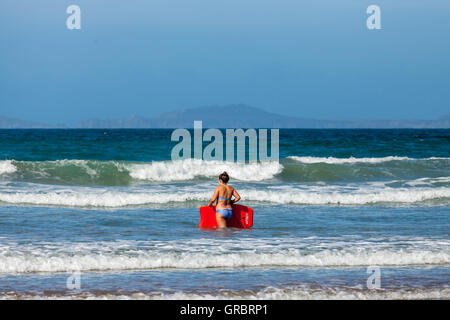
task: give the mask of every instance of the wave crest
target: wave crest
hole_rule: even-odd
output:
[[[0,161],[0,175],[6,174],[13,173],[17,171],[17,168],[12,164],[12,160],[2,160],[4,161]]]
[[[11,204],[25,204],[76,207],[115,207],[138,206],[154,204],[183,203],[190,201],[207,202],[211,197],[213,188],[207,185],[173,188],[151,187],[119,189],[84,187],[52,187],[44,188],[37,185],[26,188],[18,188],[4,187],[0,188],[0,201]],[[447,203],[450,196],[450,187],[442,187],[391,188],[384,185],[377,186],[369,185],[364,185],[356,187],[342,186],[328,186],[313,186],[293,187],[289,186],[269,187],[264,190],[250,189],[239,189],[243,201],[250,202],[265,202],[279,204],[319,205],[362,205],[385,204],[419,204],[434,201],[438,204]],[[29,190],[33,188],[37,191]]]
[[[322,157],[301,156],[289,156],[288,159],[291,159],[301,163],[308,164],[324,163],[329,164],[343,164],[366,163],[379,163],[395,161],[416,161],[439,160],[450,160],[450,158],[431,157],[429,158],[414,158],[395,156],[380,157],[362,158],[349,157],[349,158]]]
[[[402,240],[409,245],[398,251],[395,241],[391,241],[388,246],[370,242],[351,242],[343,244],[320,242],[311,247],[309,242],[301,239],[289,239],[277,245],[272,244],[273,240],[256,240],[249,244],[249,240],[235,241],[221,241],[209,239],[207,243],[203,240],[192,240],[185,243],[174,241],[165,243],[157,242],[146,242],[142,244],[131,242],[105,242],[94,244],[75,243],[63,245],[30,246],[4,245],[0,248],[0,273],[18,273],[92,271],[146,270],[163,268],[180,269],[232,268],[243,267],[340,267],[377,265],[378,266],[441,265],[448,265],[450,261],[450,253],[447,240],[425,242],[420,239]],[[221,245],[220,253],[211,252],[211,245]]]
[[[131,175],[134,179],[166,182],[192,180],[198,177],[209,177],[207,178],[217,177],[222,171],[227,171],[231,178],[243,181],[261,181],[271,179],[276,175],[282,172],[283,166],[279,163],[275,161],[255,163],[245,163],[218,161],[208,161],[197,159],[184,159],[186,160],[154,162],[147,164],[135,164],[128,166]]]
[[[188,181],[200,178],[217,178],[221,172],[227,171],[232,179],[243,181],[260,181],[272,179],[284,169],[280,162],[272,161],[253,163],[244,163],[220,161],[208,161],[197,159],[186,159],[173,161],[156,161],[144,163],[136,163],[117,161],[77,160],[33,161],[22,161],[8,160],[0,162],[0,174],[18,172],[17,179],[34,182],[43,182],[49,184],[90,185],[129,185],[134,183],[151,182],[165,182]]]

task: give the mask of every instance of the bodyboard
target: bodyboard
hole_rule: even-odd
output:
[[[232,207],[233,213],[232,218],[227,221],[227,227],[246,229],[251,228],[253,224],[253,210],[252,208],[240,205],[233,205]],[[200,219],[199,228],[217,228],[217,224],[215,206],[211,207],[207,206],[201,206],[199,212],[200,210]]]

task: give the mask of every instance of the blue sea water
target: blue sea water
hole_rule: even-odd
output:
[[[192,159],[170,161],[171,149],[178,143],[170,140],[172,130],[0,130],[0,298],[153,299],[255,298],[292,299],[450,299],[450,130],[318,130],[280,129],[279,161],[245,163]],[[231,183],[242,195],[242,204],[255,208],[254,227],[249,230],[232,229],[212,231],[198,229],[198,207],[207,203],[217,183],[217,177],[224,169],[231,175]],[[379,270],[379,287],[370,286],[373,270]]]

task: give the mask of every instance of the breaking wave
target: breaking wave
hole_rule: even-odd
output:
[[[222,171],[227,171],[232,179],[244,181],[261,181],[270,179],[282,172],[283,167],[280,163],[275,161],[254,163],[243,163],[220,161],[207,161],[196,159],[187,159],[174,161],[156,161],[145,163],[139,163],[115,161],[75,160],[35,161],[22,161],[8,160],[0,161],[0,175],[15,174],[11,177],[15,180],[45,183],[50,184],[77,185],[128,185],[149,182],[164,182],[187,181],[204,178],[216,178]]]
[[[282,171],[283,167],[281,164],[275,161],[256,163],[247,163],[247,164],[235,162],[215,161],[207,161],[196,159],[185,159],[187,160],[154,162],[150,164],[135,164],[129,166],[130,176],[136,179],[143,180],[168,182],[173,181],[177,181],[192,180],[198,177],[216,178],[222,171],[227,171],[231,178],[244,181],[261,181],[271,179]]]
[[[19,273],[93,271],[147,270],[164,268],[183,269],[278,267],[326,267],[375,266],[450,265],[450,242],[442,239],[438,240],[411,239],[384,239],[384,243],[365,241],[338,241],[331,239],[312,239],[313,242],[299,238],[287,239],[255,239],[251,241],[245,239],[225,240],[210,239],[206,240],[148,241],[139,243],[134,241],[30,245],[0,244],[0,273],[14,274]],[[220,252],[211,251],[211,246],[220,243]],[[402,249],[398,248],[401,243]]]
[[[171,161],[138,162],[116,161],[78,160],[30,161],[0,160],[0,177],[13,181],[20,181],[59,185],[114,186],[122,186],[190,181],[198,181],[216,179],[221,172],[226,171],[230,174],[231,179],[235,181],[258,182],[275,180],[285,182],[316,182],[321,181],[330,182],[371,181],[375,180],[402,179],[406,180],[447,176],[450,169],[450,158],[431,158],[417,159],[393,156],[381,158],[338,158],[302,157],[292,156],[282,160],[250,163],[245,163],[221,161],[208,161],[196,159],[190,159]]]
[[[51,186],[44,188],[40,185],[29,184],[26,188],[21,187],[15,188],[4,186],[0,187],[0,201],[9,204],[37,205],[71,207],[115,207],[138,206],[154,204],[183,203],[191,201],[206,202],[211,198],[213,188],[208,185],[180,187],[166,187],[156,186],[119,188],[115,187],[71,187]],[[383,184],[379,185],[365,184],[364,185],[342,186],[337,185],[333,186],[322,185],[308,186],[270,186],[263,189],[238,189],[244,202],[257,202],[281,204],[320,205],[342,205],[407,204],[448,204],[450,197],[450,187],[425,187],[403,188],[392,188]]]
[[[17,168],[13,165],[11,160],[2,160],[4,161],[0,161],[0,175],[12,173],[16,172]]]

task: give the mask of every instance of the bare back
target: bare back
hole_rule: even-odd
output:
[[[232,201],[231,200],[232,197],[234,192],[234,188],[230,186],[226,185],[221,185],[217,187],[218,191],[217,206],[218,209],[223,208],[231,208]]]
[[[229,186],[221,180],[219,178],[219,186],[215,190],[213,195],[208,205],[208,206],[212,207],[214,202],[216,202],[216,217],[217,223],[219,228],[226,228],[227,223],[225,219],[231,218],[232,205],[239,201],[241,198],[239,194],[233,187]],[[227,212],[218,212],[221,211],[225,211],[230,210]],[[234,199],[232,200],[233,195]]]

